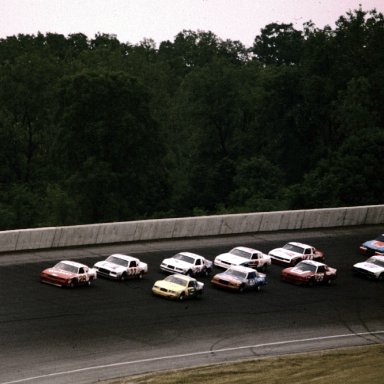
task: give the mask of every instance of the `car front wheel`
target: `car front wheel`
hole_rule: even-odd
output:
[[[127,278],[127,274],[125,273],[124,272],[121,276],[120,281],[125,281]]]

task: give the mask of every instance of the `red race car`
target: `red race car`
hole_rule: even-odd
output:
[[[311,260],[306,260],[299,262],[296,266],[288,268],[283,269],[281,273],[281,279],[284,281],[296,284],[312,286],[316,284],[330,284],[336,279],[337,275],[337,270],[330,267],[323,263]]]
[[[41,282],[57,286],[64,287],[68,287],[72,288],[78,285],[91,285],[91,282],[97,278],[97,274],[96,270],[85,265],[77,262],[71,261],[61,261],[54,266],[50,268],[46,269],[41,272],[40,277]]]

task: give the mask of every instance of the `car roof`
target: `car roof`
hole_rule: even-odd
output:
[[[309,265],[320,266],[326,266],[326,264],[316,261],[312,260],[304,260],[299,263],[311,264]]]
[[[87,266],[81,263],[69,260],[64,260],[60,262],[77,267],[87,267]]]
[[[196,279],[190,276],[185,275],[181,274],[174,274],[171,276],[174,276],[186,281],[189,281],[196,280]],[[168,275],[167,277],[169,277]]]
[[[254,268],[253,270],[252,268],[239,265],[240,266],[231,266],[227,269],[230,269],[238,271],[247,273],[252,272],[256,272]]]
[[[127,261],[131,261],[133,260],[138,261],[138,259],[132,256],[128,255],[121,254],[115,253],[117,254],[112,254],[109,256],[113,256],[118,258],[123,259]]]
[[[253,253],[256,252],[261,252],[257,250],[249,247],[243,246],[238,246],[231,249],[237,249],[242,250]]]
[[[291,244],[305,248],[312,248],[312,246],[304,243],[298,242],[290,242],[287,244]]]
[[[191,252],[185,251],[181,251],[183,252],[178,252],[178,254],[181,254],[195,258],[199,257],[203,257],[202,256]]]

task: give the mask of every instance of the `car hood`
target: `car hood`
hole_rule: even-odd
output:
[[[174,266],[180,268],[187,269],[193,267],[193,265],[189,263],[185,262],[184,261],[172,258],[168,258],[163,260],[163,263]]]
[[[155,286],[169,290],[177,292],[183,291],[184,287],[178,284],[177,284],[163,280],[160,280],[155,283]]]
[[[295,257],[302,254],[295,252],[287,250],[283,248],[277,248],[273,250],[271,250],[269,255],[271,256],[275,256],[286,259],[286,260],[290,260],[294,257]]]
[[[77,276],[77,274],[70,272],[53,268],[48,268],[43,271],[42,274],[45,274],[57,277],[62,278],[70,279]]]
[[[355,268],[358,268],[366,270],[370,272],[376,273],[384,271],[384,268],[372,263],[366,262],[362,262],[354,265]]]
[[[216,259],[219,260],[235,265],[239,265],[250,262],[249,261],[247,258],[245,258],[229,253],[224,253],[217,256]]]
[[[292,268],[287,268],[282,271],[283,273],[293,275],[299,276],[303,277],[312,276],[314,273],[310,271],[304,271],[299,269],[299,268],[294,267]]]
[[[110,271],[117,272],[122,272],[126,270],[126,268],[110,262],[106,261],[102,261],[95,264],[95,267],[102,268]]]
[[[216,279],[219,279],[227,281],[233,283],[242,283],[243,281],[242,279],[232,275],[230,275],[224,272],[225,273],[221,273],[215,276]]]

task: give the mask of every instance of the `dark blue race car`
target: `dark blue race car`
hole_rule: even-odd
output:
[[[380,234],[377,238],[373,240],[369,240],[365,242],[359,247],[360,251],[362,254],[370,256],[376,254],[384,253],[384,234]]]

